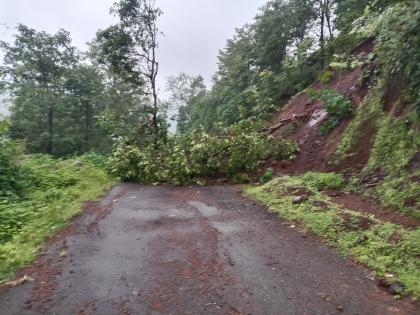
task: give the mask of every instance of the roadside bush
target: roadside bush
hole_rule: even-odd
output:
[[[104,190],[112,185],[116,181],[107,175],[105,170],[98,168],[95,164],[80,157],[67,160],[59,160],[46,155],[21,155],[19,159],[18,167],[21,175],[18,179],[20,186],[19,196],[12,198],[0,198],[0,283],[6,279],[18,268],[34,259],[37,253],[37,249],[46,237],[61,227],[73,216],[81,211],[83,202],[97,198]]]
[[[21,170],[17,163],[17,157],[20,152],[18,144],[11,142],[0,142],[0,197],[12,197],[20,192],[21,188],[21,184],[18,179],[20,176]]]
[[[264,184],[272,180],[274,176],[274,172],[272,168],[268,168],[263,176],[260,177],[260,183]]]
[[[135,146],[126,145],[126,146],[119,145],[115,145],[114,148],[113,155],[111,158],[112,162],[107,165],[107,168],[109,172],[114,174],[118,173],[118,176],[124,181],[128,181],[135,180],[138,176],[137,166],[140,162],[141,158],[141,154],[139,149]]]
[[[103,169],[105,169],[107,164],[107,158],[105,155],[99,154],[93,151],[86,153],[79,157],[82,162],[84,161],[90,163],[91,163],[97,167]]]
[[[207,133],[203,128],[198,128],[187,134],[172,136],[156,145],[152,145],[142,148],[126,144],[122,142],[116,145],[108,164],[108,169],[110,173],[126,181],[137,181],[145,183],[168,182],[179,185],[197,181],[207,177],[221,177],[236,178],[237,174],[245,174],[256,170],[262,161],[270,157],[293,158],[298,146],[292,142],[276,140],[258,132],[260,125],[250,121],[243,121],[235,124],[216,135]]]
[[[292,160],[296,158],[299,152],[299,148],[298,144],[293,141],[289,139],[284,139],[280,141],[277,140],[273,142],[275,142],[273,145],[272,151],[273,157],[277,160],[281,161],[282,160]]]
[[[242,184],[246,183],[250,183],[251,180],[248,174],[244,173],[238,173],[240,174],[236,174],[233,178],[233,181],[236,183]]]
[[[22,189],[23,183],[19,180],[21,176],[22,170],[18,163],[23,154],[22,145],[18,142],[10,140],[7,135],[9,127],[9,120],[1,120],[0,116],[0,198],[14,198],[18,196]]]
[[[351,114],[352,110],[352,104],[351,100],[347,97],[339,93],[335,90],[330,88],[327,88],[319,90],[308,89],[307,92],[308,96],[313,100],[319,100],[323,101],[325,105],[325,109],[328,113],[329,117],[326,122],[324,122],[320,128],[320,132],[323,134],[326,134],[332,130],[346,117]]]
[[[343,188],[345,183],[344,179],[341,174],[331,173],[323,173],[313,172],[309,172],[303,175],[302,174],[302,179],[305,184],[310,187],[317,190],[328,189],[334,189]]]

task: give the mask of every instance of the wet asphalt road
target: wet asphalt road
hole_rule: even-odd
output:
[[[237,187],[225,186],[198,187],[144,186],[133,184],[121,184],[113,189],[101,202],[93,205],[74,221],[73,225],[56,237],[34,265],[27,270],[35,280],[13,288],[0,289],[0,315],[63,314],[284,314],[379,314],[419,314],[415,306],[406,301],[396,301],[387,293],[378,288],[367,270],[341,258],[337,254],[311,235],[304,235],[258,205],[242,197]]]

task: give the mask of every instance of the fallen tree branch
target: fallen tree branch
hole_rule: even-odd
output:
[[[308,113],[298,115],[294,114],[292,117],[283,119],[269,126],[262,128],[264,129],[259,130],[259,132],[264,133],[272,133],[276,131],[285,125],[294,122],[303,118],[307,118],[309,116],[309,113]]]

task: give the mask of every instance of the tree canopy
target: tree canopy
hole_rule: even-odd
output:
[[[387,10],[396,7],[399,1],[385,0],[270,0],[261,8],[253,21],[238,29],[218,55],[218,69],[213,78],[213,85],[207,89],[201,76],[193,76],[183,73],[169,77],[167,84],[169,100],[159,98],[156,80],[159,73],[158,49],[160,34],[158,20],[162,13],[153,0],[121,0],[114,3],[110,11],[118,18],[116,24],[98,31],[96,38],[91,42],[87,53],[81,53],[73,46],[69,33],[63,30],[51,35],[20,24],[13,43],[0,43],[5,53],[4,64],[1,69],[1,85],[12,97],[10,134],[12,138],[25,140],[27,152],[46,153],[62,156],[90,151],[109,152],[116,141],[142,146],[163,141],[168,137],[167,107],[176,109],[177,132],[184,134],[201,127],[213,133],[245,119],[266,119],[285,104],[289,98],[309,85],[337,54],[349,53],[364,36],[378,36],[379,31],[362,33],[361,25],[382,23],[381,39],[392,38],[386,43],[398,45],[406,60],[404,67],[393,46],[380,52],[390,61],[388,71],[399,71],[403,73],[417,73],[415,62],[408,62],[416,56],[416,42],[407,32],[404,40],[397,43],[392,23],[385,19]],[[406,29],[414,27],[417,20],[412,18],[412,23],[406,22]],[[410,83],[414,94],[418,83],[414,78]],[[401,3],[398,7],[405,12],[406,8]]]

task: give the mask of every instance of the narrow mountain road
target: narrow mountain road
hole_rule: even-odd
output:
[[[19,314],[201,314],[321,314],[379,314],[419,314],[416,306],[405,300],[396,302],[391,295],[378,288],[367,270],[343,259],[311,235],[304,235],[264,208],[242,197],[237,187],[225,186],[198,187],[146,186],[134,184],[120,184],[99,202],[88,205],[82,215],[52,240],[36,263],[21,272],[21,276],[30,273],[34,281],[10,288],[0,288],[0,315]]]

